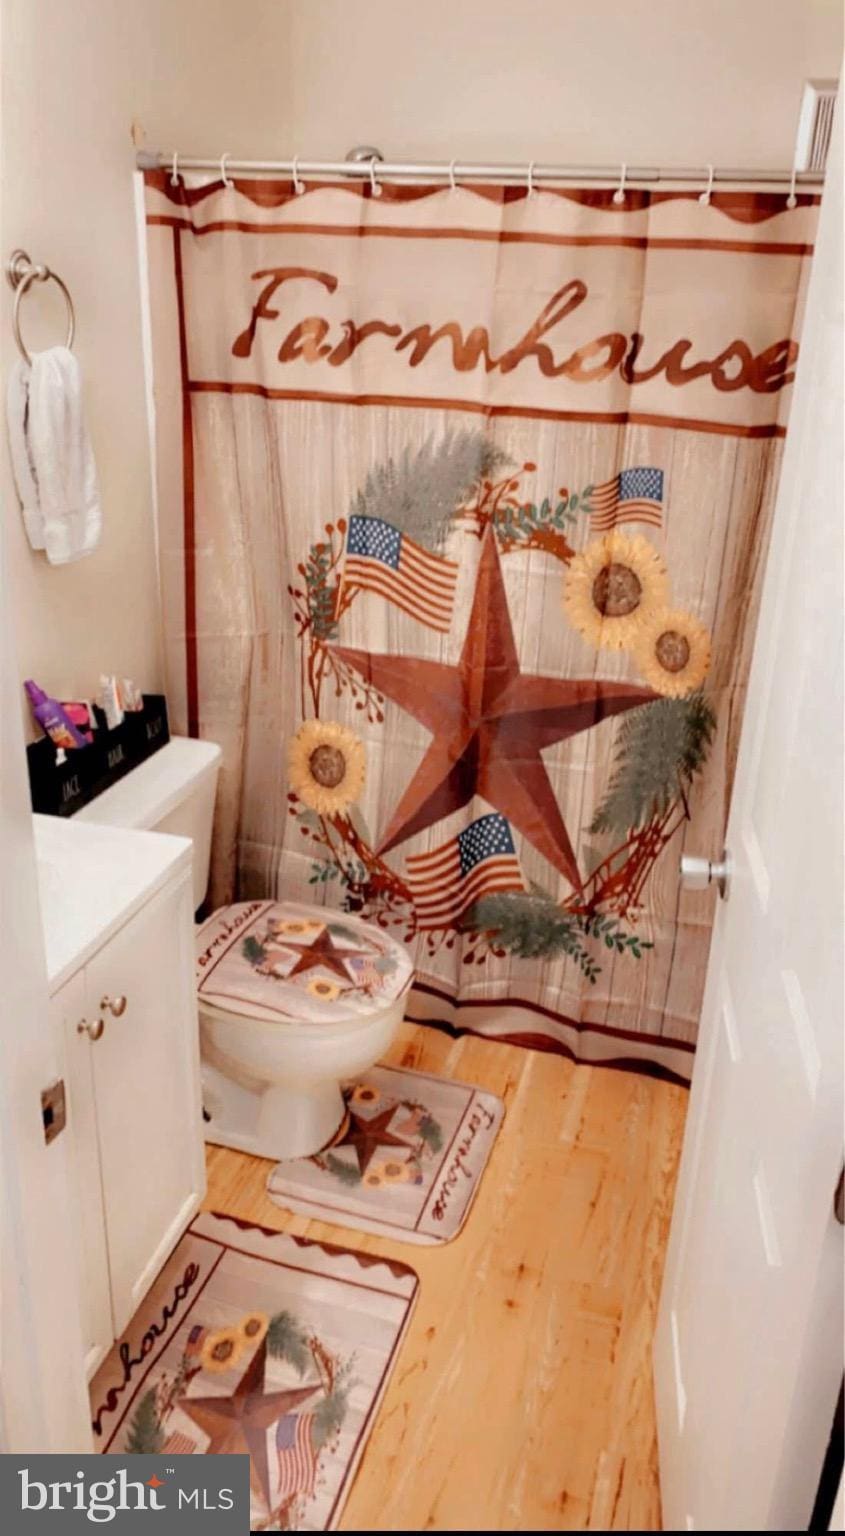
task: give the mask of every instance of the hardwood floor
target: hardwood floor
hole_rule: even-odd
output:
[[[464,1232],[446,1247],[414,1247],[333,1227],[279,1210],[263,1193],[269,1163],[220,1148],[209,1148],[209,1206],[268,1226],[402,1258],[418,1271],[422,1290],[412,1324],[341,1521],[344,1530],[660,1530],[660,1511],[650,1349],[687,1101],[687,1090],[662,1082],[466,1036],[456,1041],[434,1029],[405,1025],[387,1060],[467,1080],[501,1094],[508,1105],[504,1125]]]

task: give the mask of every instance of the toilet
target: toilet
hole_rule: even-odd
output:
[[[197,975],[207,1139],[278,1160],[313,1154],[330,1144],[346,1118],[341,1083],[371,1067],[389,1046],[401,1021],[413,972],[409,955],[402,945],[364,921],[326,908],[290,902],[253,901],[217,910],[197,934]]]
[[[367,1070],[383,1055],[399,1027],[413,978],[413,965],[406,948],[379,928],[345,912],[292,901],[254,900],[218,909],[197,929],[196,965],[206,1140],[275,1160],[309,1156],[331,1144],[345,1122],[342,1082]],[[194,910],[202,905],[207,889],[215,792],[222,752],[211,742],[172,737],[171,742],[76,814],[82,820],[187,836],[193,840]]]

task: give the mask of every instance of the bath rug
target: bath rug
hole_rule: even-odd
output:
[[[283,1208],[357,1230],[420,1244],[444,1243],[456,1237],[465,1222],[489,1158],[504,1115],[504,1104],[497,1096],[464,1083],[420,1072],[383,1066],[372,1069],[343,1090],[348,1114],[333,1144],[315,1157],[279,1162],[267,1178],[268,1197]]]
[[[418,1290],[418,1277],[408,1266],[332,1245],[319,1244],[220,1215],[201,1213],[191,1224],[128,1327],[92,1380],[91,1401],[95,1448],[104,1452],[186,1454],[249,1452],[251,1460],[251,1530],[321,1531],[335,1528],[396,1359]]]

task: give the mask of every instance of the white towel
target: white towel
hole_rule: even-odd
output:
[[[64,346],[34,354],[30,365],[20,359],[12,368],[8,385],[7,412],[11,456],[27,534],[33,549],[44,550],[51,564],[66,564],[92,552],[99,542],[102,522],[96,467],[84,420],[80,368],[72,352]]]

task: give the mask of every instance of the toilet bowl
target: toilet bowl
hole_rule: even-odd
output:
[[[340,1128],[345,1112],[340,1083],[372,1066],[387,1048],[401,1022],[414,971],[407,950],[380,929],[346,913],[301,904],[256,901],[219,909],[197,932],[197,967],[205,1131],[207,1140],[277,1160],[313,1154],[326,1146]],[[201,907],[207,891],[215,795],[221,752],[215,743],[177,737],[78,813],[81,820],[185,835],[193,841],[194,906]]]
[[[406,949],[379,929],[342,912],[304,904],[254,901],[217,910],[197,932],[197,978],[206,1139],[276,1160],[315,1154],[331,1142],[346,1118],[341,1084],[372,1066],[389,1046],[402,1019],[414,969]]]

